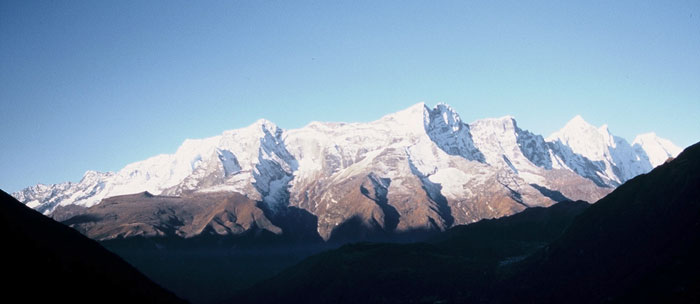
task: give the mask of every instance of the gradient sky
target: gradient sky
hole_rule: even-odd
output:
[[[467,123],[480,118],[514,115],[520,127],[545,136],[560,128],[577,113],[594,125],[609,124],[610,131],[631,141],[636,134],[653,131],[683,147],[700,140],[700,1],[571,1],[534,2],[524,1],[222,1],[4,1],[0,1],[0,152],[0,189],[15,191],[32,184],[78,181],[86,170],[110,171],[159,153],[173,153],[184,139],[212,136],[266,118],[285,128],[298,128],[312,121],[371,121],[421,101],[431,105],[442,102],[452,105]]]

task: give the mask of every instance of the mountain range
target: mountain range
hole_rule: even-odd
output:
[[[514,214],[531,207],[546,206],[565,200],[597,201],[625,182],[652,169],[680,153],[681,149],[652,133],[640,135],[630,144],[623,138],[612,135],[606,126],[594,127],[577,115],[561,129],[546,138],[520,128],[512,116],[484,119],[466,124],[449,105],[439,104],[432,108],[420,103],[369,123],[335,123],[313,122],[299,129],[285,130],[266,120],[260,120],[245,128],[228,131],[210,138],[187,140],[172,154],[159,155],[128,165],[117,172],[87,172],[79,182],[32,186],[11,195],[31,208],[60,220],[64,220],[92,238],[102,240],[139,235],[192,237],[203,233],[219,235],[239,234],[253,229],[279,235],[285,230],[276,218],[292,213],[309,219],[319,237],[325,240],[347,237],[354,238],[417,231],[443,231],[456,225],[472,223],[485,218],[497,218]],[[140,213],[136,202],[146,203],[150,211]]]

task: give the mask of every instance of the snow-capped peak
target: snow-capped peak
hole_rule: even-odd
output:
[[[485,157],[486,163],[493,165],[507,166],[516,171],[520,168],[528,167],[535,167],[528,163],[537,161],[531,160],[527,160],[532,153],[526,153],[521,146],[527,141],[533,140],[537,140],[524,131],[519,129],[513,116],[508,115],[503,117],[482,119],[475,121],[470,124],[470,130],[474,137],[475,144],[478,149]],[[540,142],[539,147],[546,151],[543,141],[540,137]],[[522,153],[529,154],[526,156]]]
[[[577,115],[566,123],[562,129],[549,136],[546,140],[550,142],[560,141],[565,145],[570,147],[573,152],[581,155],[593,161],[603,161],[609,158],[608,147],[615,145],[615,142],[608,129],[607,124],[597,128],[584,120],[580,115]]]
[[[474,145],[469,126],[463,122],[459,116],[450,106],[441,103],[432,109],[426,107],[422,126],[425,133],[436,145],[448,154],[461,156],[469,160],[473,160],[483,162],[484,160],[483,156]]]
[[[569,151],[574,154],[561,160],[570,168],[595,180],[601,178],[598,182],[615,186],[625,182],[635,176],[652,170],[652,165],[644,153],[634,149],[625,139],[611,134],[607,124],[597,128],[583,120],[581,116],[577,115],[560,130],[550,135],[546,140],[555,146],[559,146],[558,152]],[[583,157],[583,159],[573,161],[573,157]],[[590,172],[585,175],[583,171]]]
[[[454,132],[458,131],[464,125],[459,115],[450,106],[443,103],[438,103],[435,108],[431,109],[425,108],[428,109],[428,114],[424,116],[424,124],[427,131],[433,125],[438,124],[442,127],[447,127]]]
[[[583,117],[579,114],[576,115],[570,119],[568,123],[583,124],[588,124]]]
[[[564,125],[564,127],[550,135],[547,139],[548,141],[558,139],[562,137],[574,136],[586,133],[599,133],[604,127],[598,128],[584,120],[582,116],[576,115]]]
[[[649,160],[654,167],[664,163],[668,158],[677,156],[682,150],[681,148],[675,145],[669,140],[658,137],[654,132],[637,135],[633,142],[633,146],[636,150],[645,152],[649,159]]]
[[[262,118],[257,120],[251,125],[254,126],[258,126],[268,128],[274,128],[278,127],[272,122],[266,119]]]
[[[448,125],[452,127],[454,131],[458,126],[462,124],[462,120],[453,108],[448,105],[443,103],[439,103],[431,112],[435,112],[439,113],[443,121]]]
[[[419,134],[424,132],[424,128],[423,123],[428,115],[429,109],[423,101],[405,109],[385,116],[374,122],[376,124],[381,124],[400,132],[415,134]]]
[[[269,133],[274,134],[278,132],[279,128],[276,124],[266,119],[262,118],[260,119],[259,119],[245,129],[253,130],[251,131],[256,132],[262,131],[263,132],[267,131]]]
[[[439,103],[433,108],[428,107],[423,101],[405,109],[385,116],[379,119],[376,123],[389,124],[397,127],[401,127],[403,131],[417,132],[420,133],[428,132],[437,125],[448,128],[455,132],[465,126],[460,117],[454,109],[445,103]]]

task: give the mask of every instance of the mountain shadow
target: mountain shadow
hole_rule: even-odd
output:
[[[323,240],[317,230],[318,224],[318,218],[307,210],[293,206],[289,206],[277,211],[273,212],[266,208],[265,204],[259,202],[259,207],[263,209],[265,213],[273,224],[282,229],[282,236],[279,240],[288,243],[298,243],[311,244],[322,243]]]
[[[431,208],[441,217],[444,223],[444,227],[450,227],[453,225],[454,221],[449,204],[446,198],[442,193],[442,184],[433,182],[429,179],[430,175],[426,175],[420,172],[409,156],[409,167],[411,171],[421,182],[422,188],[430,199],[435,204],[429,208]],[[432,217],[430,221],[436,229],[440,229],[442,225],[438,225]]]
[[[387,232],[393,232],[396,228],[399,222],[400,215],[395,207],[394,207],[388,203],[388,189],[391,184],[391,178],[381,178],[373,173],[369,173],[368,178],[372,186],[373,193],[363,185],[360,188],[362,195],[373,201],[381,208],[384,218],[383,229]]]
[[[6,300],[28,302],[49,302],[88,303],[100,302],[131,303],[185,303],[173,294],[157,285],[116,255],[105,249],[96,242],[69,228],[25,206],[4,192],[0,190],[0,236],[3,242],[3,276],[7,279],[3,286],[3,296]]]
[[[429,228],[417,228],[404,231],[387,231],[383,228],[378,223],[374,222],[368,225],[358,216],[353,216],[336,227],[332,232],[330,238],[325,242],[328,246],[333,248],[358,241],[369,242],[407,243],[421,241],[431,238],[440,233],[440,230],[434,226]]]
[[[570,199],[565,196],[560,192],[555,190],[551,190],[543,186],[538,185],[533,183],[529,185],[531,186],[537,190],[543,195],[551,199],[556,202],[569,201]]]

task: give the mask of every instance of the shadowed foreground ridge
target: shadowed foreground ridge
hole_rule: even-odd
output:
[[[113,302],[118,303],[185,303],[170,292],[158,286],[120,258],[78,232],[59,223],[25,206],[4,192],[0,190],[0,235],[3,241],[3,275],[10,283],[2,288],[4,299],[16,299],[23,302],[36,302],[43,301],[75,303]]]
[[[302,302],[307,303],[459,303],[469,302],[492,303],[627,303],[631,302],[696,303],[700,300],[700,261],[700,161],[700,143],[687,149],[674,160],[658,167],[650,173],[636,177],[590,207],[571,202],[557,204],[549,208],[533,208],[512,216],[455,228],[429,243],[407,244],[353,244],[311,257],[233,298],[230,302],[245,303]]]
[[[700,263],[698,259],[700,255],[700,142],[688,148],[675,159],[654,169],[651,173],[636,177],[593,205],[575,221],[563,236],[530,260],[521,274],[508,282],[513,288],[512,297],[504,297],[502,302],[514,302],[525,297],[533,302],[544,302],[557,303],[575,301],[584,303],[615,302],[700,303]]]

